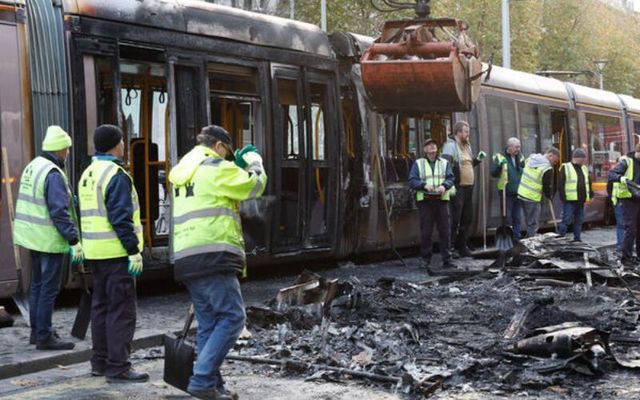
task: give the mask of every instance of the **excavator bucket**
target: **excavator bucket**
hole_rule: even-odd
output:
[[[467,24],[462,21],[450,18],[428,19],[403,21],[389,21],[384,24],[382,35],[364,53],[361,59],[362,78],[367,95],[374,108],[380,112],[458,112],[470,110],[473,104],[477,99],[480,89],[481,63],[478,58],[478,50],[466,33]]]

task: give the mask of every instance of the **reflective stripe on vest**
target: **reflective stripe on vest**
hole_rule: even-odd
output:
[[[60,173],[64,180],[70,201],[72,198],[66,175],[55,163],[41,156],[31,161],[25,168],[21,176],[18,196],[16,204],[16,210],[13,237],[14,243],[28,249],[43,252],[60,254],[68,251],[70,245],[59,232],[52,221],[45,199],[45,183],[47,175],[54,169]],[[69,203],[69,212],[75,223],[75,215],[73,204]]]
[[[560,168],[565,170],[565,197],[567,201],[578,201],[578,196],[577,187],[578,181],[577,172],[571,162],[567,162],[562,164]],[[585,183],[585,191],[586,189],[585,197],[586,201],[590,201],[589,186],[589,181],[588,170],[586,166],[582,165],[581,167],[581,171],[584,177]]]
[[[627,156],[620,157],[620,161],[624,160],[627,166],[624,176],[630,181],[634,180],[633,179],[633,173],[634,164],[633,159]],[[632,198],[632,195],[627,186],[628,185],[618,182],[617,198],[620,199],[628,198]]]
[[[432,170],[429,162],[425,158],[421,158],[416,161],[421,182],[425,185],[429,185],[436,188],[442,185],[446,178],[446,169],[449,162],[445,159],[438,157],[435,162],[435,170]],[[450,200],[450,196],[455,195],[455,187],[453,187],[442,194],[441,199],[446,201]],[[424,198],[425,192],[419,189],[416,193],[416,199],[421,202]]]
[[[542,201],[543,185],[542,181],[544,173],[552,168],[550,165],[533,168],[529,166],[529,159],[527,159],[518,189],[517,196],[533,201]]]
[[[205,159],[196,170],[192,178],[187,185],[174,187],[173,196],[173,208],[174,256],[175,260],[199,254],[224,251],[235,254],[244,259],[245,256],[238,202],[216,195],[213,183],[223,159],[210,157]],[[257,184],[253,189],[252,193],[260,189]]]
[[[83,250],[87,259],[94,260],[124,257],[128,255],[126,251],[109,221],[105,204],[106,190],[111,180],[119,171],[123,171],[131,182],[131,199],[133,207],[133,218],[134,230],[139,241],[138,248],[142,252],[143,246],[142,226],[140,219],[140,209],[138,199],[138,195],[130,175],[120,166],[111,161],[94,159],[91,165],[83,172],[78,185],[78,190],[80,201],[80,209]]]

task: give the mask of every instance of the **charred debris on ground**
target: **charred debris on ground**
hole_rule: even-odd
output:
[[[564,387],[588,387],[589,381],[603,376],[615,368],[640,368],[640,332],[636,331],[640,308],[637,274],[622,269],[610,250],[599,250],[587,244],[571,242],[554,234],[546,234],[523,240],[508,252],[499,254],[493,263],[470,262],[467,268],[437,271],[418,282],[383,277],[373,284],[364,284],[355,277],[344,280],[328,279],[306,271],[289,287],[282,289],[267,305],[247,307],[249,335],[243,335],[228,359],[256,364],[270,364],[283,373],[303,376],[310,380],[342,381],[356,379],[364,384],[381,385],[410,397],[425,397],[439,390],[472,389],[496,394]]]

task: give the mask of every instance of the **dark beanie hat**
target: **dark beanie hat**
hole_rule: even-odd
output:
[[[101,152],[106,152],[110,150],[119,144],[122,139],[123,135],[122,130],[118,127],[113,125],[105,124],[98,126],[94,132],[94,144],[96,151]]]
[[[232,147],[232,141],[230,136],[228,132],[223,128],[219,126],[215,125],[209,125],[202,129],[201,133],[212,137]]]
[[[575,158],[586,158],[586,152],[581,148],[577,148],[573,150],[572,157]]]

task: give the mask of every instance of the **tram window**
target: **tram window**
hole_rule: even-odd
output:
[[[511,99],[494,96],[487,96],[486,100],[488,116],[488,131],[490,136],[491,150],[494,153],[502,152],[506,144],[506,140],[510,137],[517,136],[515,108],[515,102]],[[526,152],[523,142],[523,152]]]
[[[131,139],[140,137],[140,117],[141,95],[141,90],[131,87],[121,89],[121,108],[125,125],[129,140]]]
[[[296,81],[281,79],[277,82],[278,90],[279,103],[283,113],[284,118],[283,125],[284,130],[283,141],[283,147],[284,151],[283,156],[286,159],[298,159],[300,152],[300,146],[298,134],[299,130],[297,94],[297,88]]]
[[[84,55],[83,60],[85,95],[86,133],[87,143],[86,141],[87,154],[90,155],[95,152],[93,140],[94,129],[99,125],[107,123],[112,124],[116,124],[114,108],[113,71],[113,59],[109,57],[104,57]]]
[[[607,180],[609,169],[615,165],[623,150],[624,135],[619,118],[593,114],[586,114],[586,120],[588,144],[591,153],[590,156],[592,172],[596,182],[602,182]]]
[[[582,147],[586,147],[582,145],[578,125],[577,113],[574,111],[569,111],[569,131],[571,135],[571,142],[572,150],[576,148]]]
[[[325,111],[327,107],[327,89],[325,85],[310,83],[311,99],[312,143],[312,160],[326,160],[326,151],[327,141],[325,127]]]
[[[248,94],[255,95],[258,93],[257,86],[257,71],[253,68],[221,64],[211,63],[208,66],[210,85],[210,91],[240,94]]]
[[[247,144],[254,143],[255,137],[256,123],[258,116],[258,105],[260,100],[257,90],[257,71],[253,68],[222,64],[211,63],[208,67],[210,91],[212,123],[221,126],[228,130],[236,147],[241,147]]]
[[[538,115],[538,108],[536,104],[525,103],[523,102],[518,102],[519,127],[520,137],[523,152],[528,155],[533,153],[540,152],[540,129]]]
[[[158,161],[164,161],[166,156],[165,138],[166,136],[167,108],[168,104],[167,98],[167,93],[163,90],[154,90],[152,96],[152,142],[158,145]]]
[[[564,134],[561,130],[552,132],[552,122],[551,111],[549,107],[545,106],[539,106],[538,108],[540,129],[540,151],[543,152],[547,149],[553,146],[560,147],[561,141],[560,136]]]
[[[634,120],[633,121],[633,129],[631,141],[631,144],[629,144],[629,150],[631,150],[635,147],[635,143],[639,142],[638,141],[638,138],[633,136],[634,132],[636,134],[640,134],[640,121]]]

